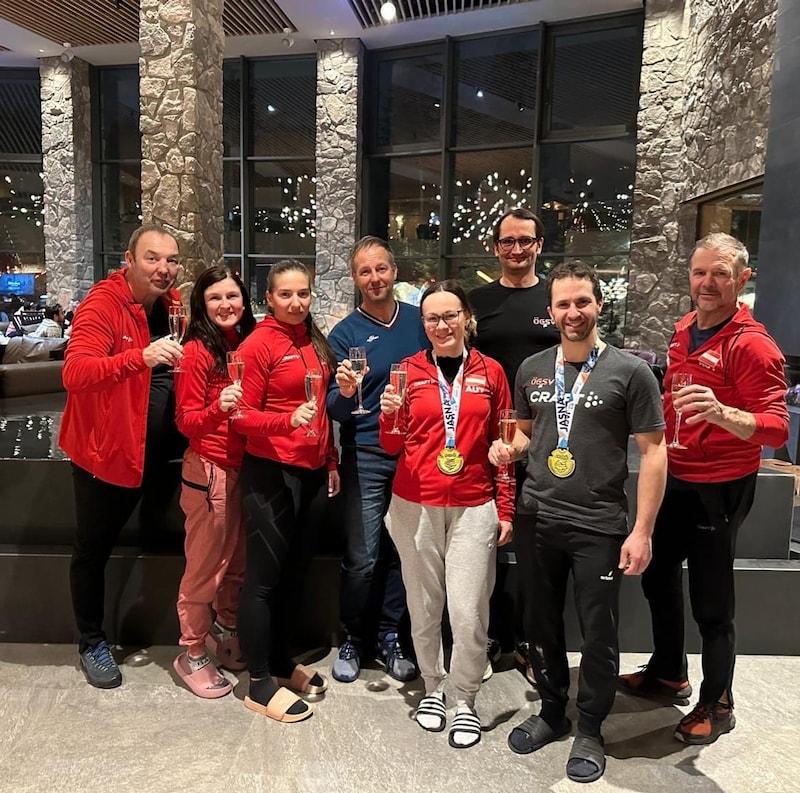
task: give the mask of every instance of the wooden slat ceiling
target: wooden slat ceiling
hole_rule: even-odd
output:
[[[396,10],[396,21],[401,22],[455,14],[462,12],[506,6],[527,1],[525,0],[393,0]],[[386,0],[347,0],[363,29],[381,26],[385,24],[380,15],[380,9]]]
[[[17,0],[1,0],[0,16],[10,22],[55,42],[67,42],[74,47],[131,42],[138,41],[139,23],[139,0]],[[260,35],[280,33],[287,27],[295,31],[294,25],[279,7],[276,0],[226,0],[222,24],[227,36]]]

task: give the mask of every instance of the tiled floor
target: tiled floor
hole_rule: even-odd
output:
[[[123,667],[124,685],[110,692],[91,689],[76,669],[74,647],[0,644],[0,792],[5,793],[175,793],[207,791],[215,793],[324,793],[492,792],[583,790],[648,793],[794,793],[800,789],[796,759],[800,745],[800,657],[739,657],[736,680],[738,726],[709,747],[687,747],[671,737],[681,710],[619,695],[604,730],[609,758],[605,777],[587,789],[567,780],[563,772],[571,741],[563,740],[529,756],[516,756],[505,746],[509,729],[536,709],[536,695],[516,670],[498,671],[481,691],[477,704],[485,729],[481,744],[463,752],[448,747],[446,733],[425,733],[409,718],[420,692],[419,682],[401,686],[376,668],[365,670],[354,684],[335,683],[317,702],[314,717],[300,724],[281,725],[247,711],[242,704],[247,678],[243,673],[233,695],[217,701],[200,701],[176,682],[171,665],[178,648],[158,647],[132,655]],[[644,656],[625,655],[622,668],[632,670]],[[691,680],[699,682],[699,662],[690,658]],[[333,653],[316,663],[327,672]]]

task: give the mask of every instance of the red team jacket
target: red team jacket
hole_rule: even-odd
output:
[[[456,446],[465,459],[464,468],[456,475],[443,474],[437,467],[436,458],[446,443],[437,371],[428,351],[422,351],[402,361],[408,372],[405,400],[397,421],[405,435],[390,434],[395,416],[380,415],[380,444],[388,454],[400,454],[392,492],[407,501],[433,506],[478,506],[495,498],[500,520],[511,520],[514,512],[515,482],[496,479],[498,471],[489,464],[487,456],[492,441],[499,437],[499,411],[511,408],[511,398],[505,375],[499,363],[470,348],[465,365],[459,416],[456,432]]]

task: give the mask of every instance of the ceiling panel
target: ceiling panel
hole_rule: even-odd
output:
[[[393,0],[396,10],[396,21],[400,22],[424,19],[471,11],[514,5],[528,0]],[[382,26],[388,23],[381,18],[380,9],[386,0],[348,0],[363,29]]]

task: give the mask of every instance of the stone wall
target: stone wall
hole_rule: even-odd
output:
[[[44,200],[44,231],[48,302],[56,301],[66,306],[72,298],[82,299],[94,281],[92,207],[92,169],[89,65],[78,58],[63,62],[58,56],[40,60],[40,81]]]
[[[354,308],[354,287],[350,274],[348,253],[356,238],[359,217],[360,153],[360,95],[362,48],[358,39],[323,40],[318,43],[316,160],[316,205],[325,210],[318,215],[316,230],[316,287],[317,295],[315,314],[321,327],[329,330]]]
[[[142,135],[142,209],[144,222],[160,222],[174,233],[179,242],[185,280],[191,282],[198,273],[207,267],[221,262],[223,249],[222,136],[222,68],[224,45],[222,22],[223,0],[142,0],[140,7],[140,124]]]
[[[687,261],[695,240],[696,206],[684,202],[763,173],[775,31],[775,0],[651,0],[646,5],[637,152],[637,175],[635,184],[630,277],[625,338],[626,346],[665,352],[674,321],[691,309],[687,277]]]

